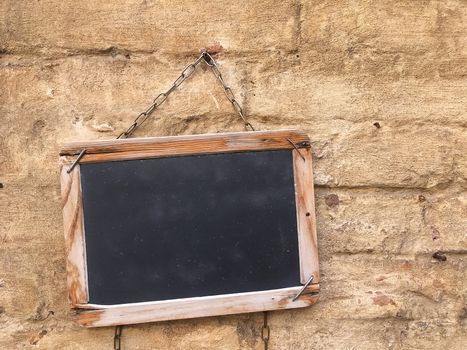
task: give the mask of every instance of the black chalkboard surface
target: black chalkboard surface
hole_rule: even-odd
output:
[[[292,150],[278,150],[189,156],[82,164],[81,169],[89,302],[104,305],[152,301],[276,289],[300,285],[300,275]]]

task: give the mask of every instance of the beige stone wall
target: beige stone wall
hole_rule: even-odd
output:
[[[218,62],[227,82],[232,85],[253,124],[259,129],[302,128],[310,134],[314,156],[318,229],[322,275],[321,302],[308,309],[270,313],[271,349],[467,349],[466,217],[467,153],[467,2],[463,0],[378,0],[228,1],[184,1],[118,0],[111,1],[1,0],[0,5],[0,227],[0,349],[112,349],[113,328],[85,330],[72,323],[66,297],[64,248],[58,173],[58,152],[61,142],[83,139],[107,139],[115,137],[197,56],[200,49],[207,46],[216,51]],[[260,338],[261,314],[249,314],[124,327],[123,349],[263,349]],[[136,135],[141,136],[170,135],[237,130],[243,128],[211,74],[202,68],[182,86]]]

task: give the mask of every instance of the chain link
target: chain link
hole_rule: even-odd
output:
[[[224,90],[225,94],[227,98],[231,103],[243,121],[246,129],[250,128],[251,132],[255,130],[251,123],[247,120],[244,114],[243,110],[237,101],[230,87],[227,86],[219,69],[215,61],[209,53],[205,52],[204,54],[206,64],[210,67],[213,73],[217,79],[221,84]]]
[[[195,72],[196,68],[201,62],[205,62],[211,70],[216,78],[221,84],[224,90],[226,96],[244,123],[246,130],[250,129],[251,131],[255,130],[251,123],[246,118],[242,108],[236,99],[231,88],[227,86],[219,69],[214,59],[207,51],[203,51],[201,55],[192,63],[187,66],[172,84],[168,90],[158,95],[153,101],[153,102],[144,112],[140,113],[128,129],[120,134],[116,139],[126,138],[132,135],[133,132],[146,121],[149,117],[160,105],[164,103],[171,93]]]

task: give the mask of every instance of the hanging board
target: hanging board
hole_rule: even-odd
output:
[[[318,299],[319,283],[310,145],[308,137],[302,132],[291,130],[199,135],[69,143],[61,151],[61,178],[67,259],[68,290],[72,306],[78,310],[77,321],[82,325],[92,327],[303,307],[313,304]],[[71,172],[66,171],[84,147],[87,151]],[[294,297],[312,275],[314,280],[294,302]]]

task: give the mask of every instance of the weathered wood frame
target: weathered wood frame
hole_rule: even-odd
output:
[[[312,158],[309,138],[304,132],[294,130],[246,132],[130,139],[81,142],[74,142],[64,145],[60,152],[62,201],[67,260],[67,281],[69,298],[73,308],[77,309],[76,317],[79,324],[89,327],[109,326],[219,315],[305,307],[314,304],[318,299],[320,277],[319,272],[312,169]],[[303,284],[313,275],[313,282],[295,302],[291,300],[300,290],[302,286],[263,291],[138,303],[111,305],[89,304],[89,295],[87,283],[86,248],[84,230],[82,199],[79,164],[68,174],[67,169],[84,147],[87,151],[79,163],[85,163],[204,154],[290,149],[293,154],[294,177],[295,183],[301,284]]]

